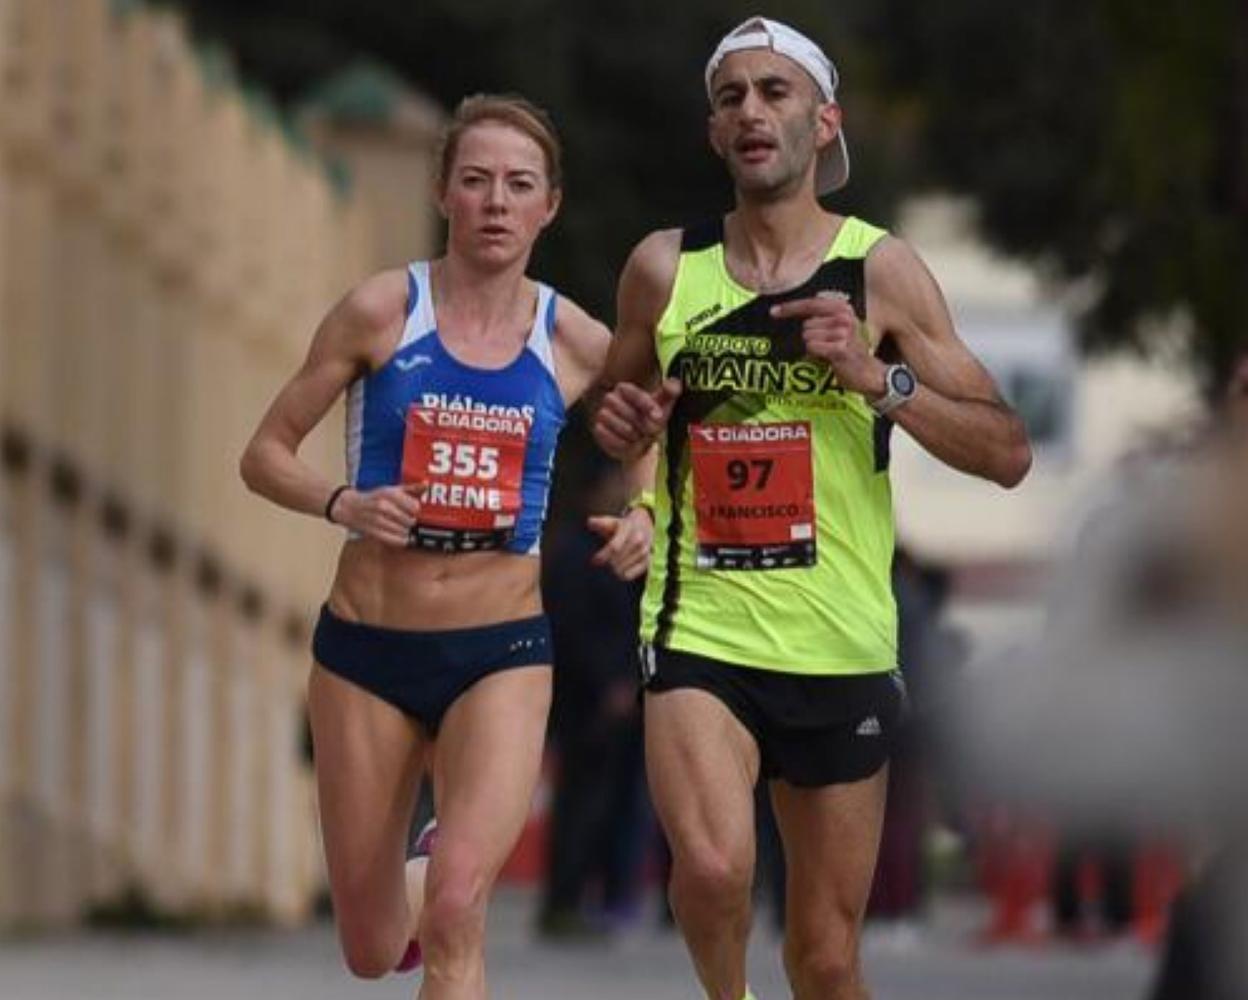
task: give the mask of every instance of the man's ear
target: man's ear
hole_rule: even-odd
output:
[[[827,147],[836,137],[840,130],[842,119],[840,106],[833,100],[819,105],[816,110],[817,148],[821,150]]]
[[[718,157],[723,158],[724,152],[715,135],[714,122],[714,115],[708,116],[707,123],[708,140],[711,147]]]

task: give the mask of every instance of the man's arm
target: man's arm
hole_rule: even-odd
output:
[[[593,424],[594,436],[601,448],[611,456],[625,461],[640,458],[651,446],[666,423],[679,392],[679,384],[671,380],[659,384],[659,365],[655,343],[655,328],[670,296],[679,254],[680,230],[663,230],[651,234],[635,247],[621,274],[617,297],[617,328],[608,353],[603,380],[607,390],[598,407]]]
[[[938,285],[916,254],[902,241],[888,236],[866,257],[867,321],[881,332],[881,343],[892,344],[915,373],[919,384],[915,396],[888,415],[933,456],[960,471],[1012,487],[1021,482],[1031,465],[1031,450],[1022,420],[1002,399],[989,373],[957,336]],[[885,396],[887,361],[869,350],[851,306],[840,297],[818,297],[786,302],[772,309],[773,316],[802,319],[807,352],[830,363],[843,387],[873,400]]]
[[[680,245],[680,230],[655,231],[635,247],[622,272],[617,292],[617,329],[606,360],[602,390],[593,421],[593,434],[601,449],[622,462],[628,497],[636,499],[653,493],[657,464],[656,437],[663,429],[679,394],[679,383],[669,380],[648,391],[659,379],[659,364],[655,346],[655,328],[670,296]],[[590,518],[589,526],[607,542],[592,560],[598,565],[610,565],[619,578],[631,581],[646,571],[653,533],[653,502],[632,504],[621,516],[602,515]]]
[[[955,469],[993,481],[1007,488],[1020,484],[1030,468],[1032,457],[1024,422],[1003,400],[990,374],[957,335],[941,290],[922,260],[904,241],[890,237],[883,240],[867,258],[868,319],[889,335],[918,378],[919,388],[914,398],[889,415],[931,454]],[[884,388],[882,378],[875,395],[883,395]]]

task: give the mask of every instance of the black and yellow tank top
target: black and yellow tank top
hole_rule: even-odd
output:
[[[895,533],[887,468],[890,421],[876,416],[859,393],[843,390],[828,365],[805,354],[799,320],[773,320],[768,310],[778,302],[825,293],[845,295],[860,319],[865,319],[865,255],[886,232],[852,217],[844,220],[822,264],[805,284],[776,295],[756,293],[736,283],[725,266],[722,221],[685,231],[671,298],[656,328],[657,352],[665,376],[678,378],[685,386],[660,445],[654,554],[643,601],[642,638],[649,642],[734,663],[798,674],[856,674],[893,670],[896,665],[896,611],[889,579]]]

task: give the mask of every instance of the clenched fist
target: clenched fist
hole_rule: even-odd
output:
[[[409,546],[411,531],[419,516],[422,497],[426,487],[425,483],[408,483],[402,485],[382,487],[366,491],[351,489],[345,491],[335,504],[335,521],[360,534],[396,547]]]
[[[637,457],[645,452],[665,427],[681,391],[681,383],[675,379],[665,379],[654,392],[649,392],[631,383],[620,382],[604,396],[593,425],[593,434],[600,447],[610,456],[626,461]]]

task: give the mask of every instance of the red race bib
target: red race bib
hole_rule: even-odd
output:
[[[522,417],[413,405],[408,412],[402,464],[403,483],[426,483],[418,522],[412,530],[411,546],[439,551],[470,551],[504,547],[513,535],[521,506],[521,484],[530,423]]]
[[[694,424],[689,428],[697,530],[697,567],[704,569],[743,569],[762,570],[808,566],[815,563],[816,548],[810,423],[800,422],[755,424]]]

